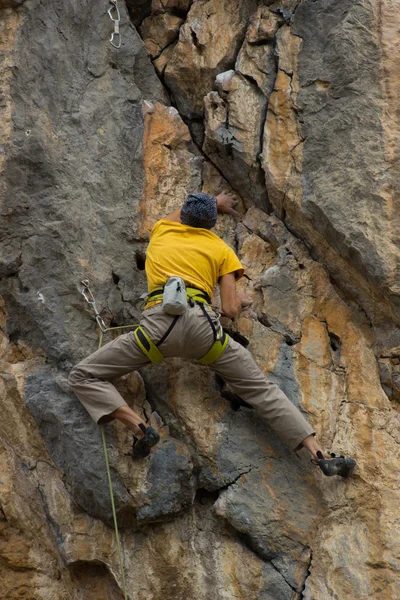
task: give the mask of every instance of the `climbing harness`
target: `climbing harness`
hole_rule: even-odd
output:
[[[107,328],[97,308],[96,302],[90,289],[88,280],[83,280],[81,293],[92,308],[95,314],[95,318],[100,330],[100,346],[102,343],[104,333],[115,330],[126,329],[133,329],[133,334],[138,345],[142,351],[147,357],[152,364],[158,364],[165,358],[158,347],[164,342],[175,326],[180,315],[175,315],[169,327],[160,340],[156,344],[152,341],[146,332],[139,324]],[[197,360],[200,364],[209,365],[216,361],[222,354],[228,345],[229,337],[223,330],[221,326],[215,327],[207,308],[211,298],[204,292],[195,288],[188,287],[186,290],[188,301],[190,306],[199,305],[203,313],[209,322],[213,332],[214,340],[214,344],[204,356]],[[145,310],[163,302],[163,288],[158,288],[147,294],[145,302]]]
[[[193,302],[198,303],[210,303],[210,299],[208,295],[201,290],[194,288],[186,287],[186,292],[189,302],[193,306]],[[164,287],[160,287],[155,289],[146,296],[144,310],[158,304],[162,303],[163,299]],[[190,301],[192,299],[192,304]]]
[[[209,365],[216,361],[222,355],[228,344],[229,340],[229,336],[225,333],[220,325],[216,328],[207,310],[207,306],[210,302],[209,295],[199,289],[187,287],[186,292],[189,305],[193,307],[196,303],[200,307],[203,313],[209,322],[213,332],[214,340],[214,344],[204,356],[197,360],[200,364]],[[134,332],[135,338],[141,349],[153,364],[157,364],[163,360],[163,356],[158,347],[167,337],[175,325],[179,315],[177,315],[166,333],[160,341],[155,345],[141,328]],[[154,290],[147,295],[144,308],[145,310],[149,308],[162,303],[163,299],[164,288],[162,287]]]
[[[114,24],[114,30],[109,41],[112,46],[118,50],[121,46],[121,35],[119,30],[120,22],[120,13],[117,4],[117,0],[110,0],[112,5],[107,12],[111,20]]]

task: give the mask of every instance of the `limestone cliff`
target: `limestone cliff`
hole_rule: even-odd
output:
[[[188,192],[233,190],[239,200],[240,219],[223,217],[215,230],[236,250],[247,270],[239,285],[254,301],[229,327],[244,336],[263,371],[281,387],[312,423],[326,448],[355,457],[358,467],[351,480],[325,479],[305,455],[295,456],[286,449],[253,410],[232,406],[207,368],[175,359],[128,376],[118,383],[129,404],[160,430],[162,440],[147,460],[131,461],[131,435],[117,423],[106,427],[129,600],[394,600],[400,598],[399,433],[400,379],[399,110],[400,6],[391,0],[121,0],[121,49],[108,44],[113,29],[107,0],[0,0],[1,35],[0,40],[1,299],[0,540],[0,598],[37,600],[122,599],[123,593],[100,433],[67,386],[70,367],[97,347],[99,331],[80,293],[82,279],[88,279],[107,326],[124,325],[139,320],[141,293],[145,290],[144,261],[147,240],[154,221],[180,204]]]

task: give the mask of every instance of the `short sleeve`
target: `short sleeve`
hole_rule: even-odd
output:
[[[150,234],[150,239],[155,236],[158,232],[162,225],[163,220],[161,219],[156,222],[153,227]]]
[[[229,273],[234,273],[237,280],[244,274],[244,269],[239,259],[231,248],[227,245],[226,250],[225,257],[221,263],[218,278]]]

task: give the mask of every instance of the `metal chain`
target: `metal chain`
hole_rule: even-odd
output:
[[[95,314],[95,319],[100,329],[103,333],[107,331],[107,327],[97,308],[95,299],[92,292],[89,287],[89,280],[82,280],[81,282],[83,286],[81,292],[84,298],[91,306]]]
[[[120,13],[117,4],[117,0],[110,0],[112,5],[107,12],[111,20],[114,24],[114,30],[109,41],[112,46],[118,49],[121,47],[121,35],[119,30],[120,20]]]

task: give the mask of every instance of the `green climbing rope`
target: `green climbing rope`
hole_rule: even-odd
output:
[[[122,552],[122,548],[119,535],[117,516],[115,506],[114,496],[110,469],[106,441],[105,437],[104,426],[100,426],[101,431],[106,467],[112,509],[115,532],[116,538],[118,555],[124,600],[128,600],[126,588],[126,582],[124,564]],[[102,348],[104,333],[111,331],[126,329],[133,329],[139,325],[126,325],[128,326],[123,326],[101,329],[100,330],[98,349]]]
[[[125,572],[124,567],[124,563],[122,553],[122,549],[120,540],[119,535],[117,518],[115,506],[113,490],[107,450],[104,428],[104,426],[100,426],[102,437],[105,460],[111,501],[112,509],[115,531],[119,563],[122,582],[122,591],[123,589],[124,600],[128,600],[126,588]]]
[[[104,426],[100,426],[101,431],[106,467],[113,517],[117,547],[120,570],[124,600],[128,600],[126,588],[126,582],[124,564],[121,544],[119,534],[117,516],[115,506],[114,496],[110,469],[106,441],[105,437]],[[98,348],[100,349],[103,343],[104,333],[122,329],[131,329],[137,327],[137,325],[127,325],[129,326],[124,326],[102,329],[100,329],[99,342]]]
[[[115,506],[114,496],[110,469],[105,435],[104,426],[100,426],[101,431],[106,467],[112,510],[115,532],[120,570],[124,600],[128,600],[123,556],[121,543],[119,535],[117,516]],[[97,308],[95,299],[89,287],[89,283],[86,279],[81,282],[83,285],[81,292],[85,299],[92,308],[95,314],[95,318],[100,330],[98,349],[102,347],[105,333],[125,329],[133,329],[138,327],[138,324],[113,327],[107,328]]]

